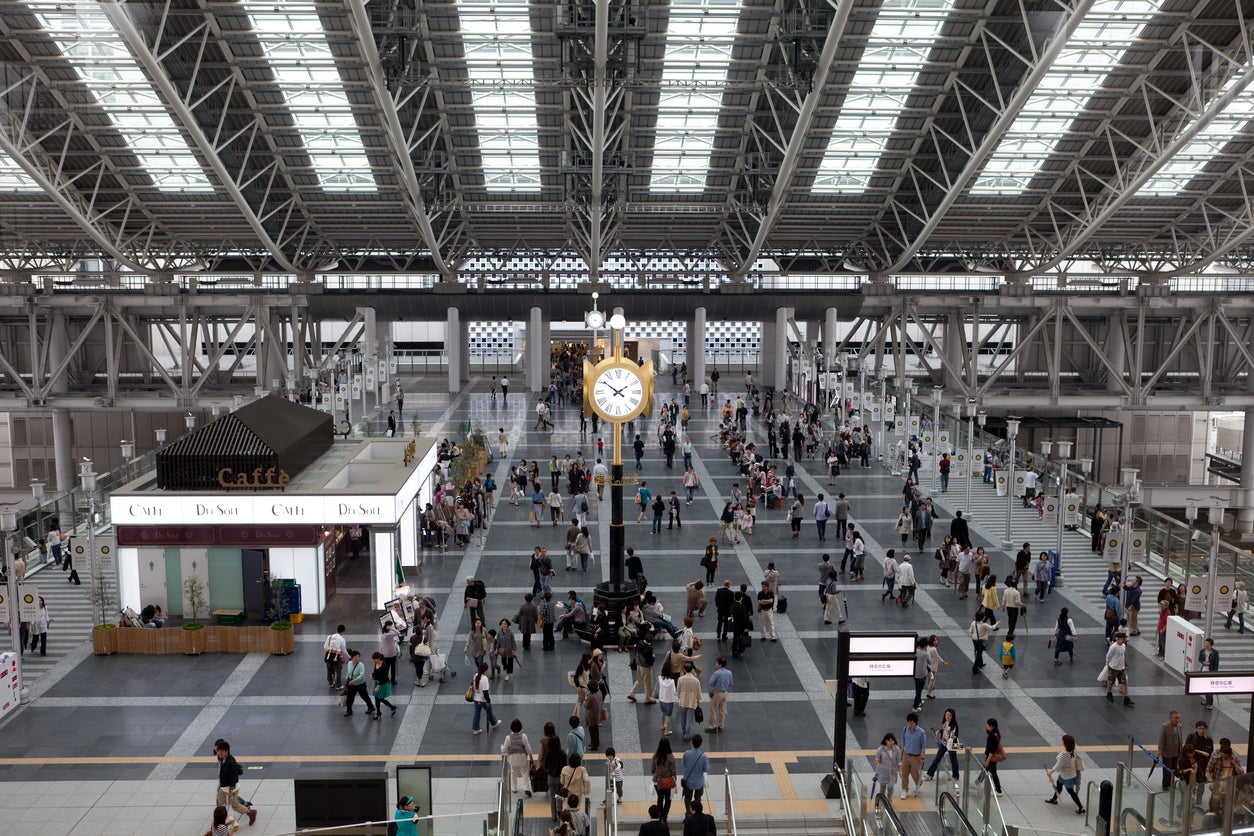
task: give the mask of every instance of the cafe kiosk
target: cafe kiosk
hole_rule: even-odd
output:
[[[121,605],[138,611],[148,604],[160,604],[170,615],[190,614],[183,581],[194,575],[201,578],[208,602],[202,617],[215,610],[239,611],[252,620],[264,617],[266,579],[290,579],[300,586],[302,614],[320,614],[335,593],[337,568],[350,557],[349,531],[356,524],[368,535],[360,560],[370,561],[371,606],[379,608],[393,596],[398,558],[401,566],[418,566],[421,510],[431,497],[437,449],[430,439],[335,439],[329,415],[281,398],[265,397],[180,438],[158,453],[156,469],[115,491],[109,499],[117,541],[117,566]]]

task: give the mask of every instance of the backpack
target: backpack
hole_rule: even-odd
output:
[[[637,646],[637,653],[639,657],[639,662],[646,667],[652,667],[655,662],[655,655],[651,645],[642,643]]]
[[[1003,644],[1000,650],[1000,657],[1002,665],[1009,665],[1014,663],[1013,645]]]
[[[506,745],[506,754],[526,754],[526,747],[523,741],[523,736],[520,734],[512,734],[507,738]]]

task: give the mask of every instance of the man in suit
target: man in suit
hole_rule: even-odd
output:
[[[968,523],[963,517],[963,511],[957,511],[954,518],[951,523],[950,534],[958,543],[961,548],[969,548],[971,544]]]
[[[702,804],[700,800],[691,802],[691,812],[684,818],[683,829],[683,836],[717,836],[716,822],[712,815],[704,813]]]
[[[654,804],[649,806],[648,812],[649,816],[649,821],[641,824],[638,832],[638,836],[670,836],[668,824],[661,819],[661,810],[658,805]]]
[[[1180,714],[1176,711],[1170,711],[1169,720],[1160,727],[1160,731],[1157,749],[1157,755],[1165,767],[1162,771],[1162,789],[1166,790],[1170,787],[1177,764],[1179,754],[1183,744],[1183,731],[1180,725]]]

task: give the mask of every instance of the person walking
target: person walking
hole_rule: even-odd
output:
[[[987,649],[987,643],[992,630],[995,625],[990,623],[983,618],[982,608],[977,610],[969,627],[968,634],[973,643],[974,658],[972,673],[975,674],[986,665],[983,656]]]
[[[934,691],[940,666],[949,666],[949,663],[941,657],[939,650],[939,636],[933,634],[928,636],[929,670],[929,674],[927,692],[927,698],[931,699],[935,698]]]
[[[777,642],[777,636],[774,623],[775,609],[775,598],[770,589],[770,583],[764,579],[761,583],[761,589],[757,594],[757,610],[759,617],[760,640],[764,641],[768,639],[773,642]]]
[[[717,538],[711,537],[706,545],[700,565],[705,571],[705,584],[714,584],[719,564],[719,551]]]
[[[835,503],[834,512],[836,523],[836,536],[838,540],[843,540],[846,534],[849,521],[851,507],[844,492],[839,494]]]
[[[1143,580],[1141,576],[1134,576],[1124,585],[1124,613],[1128,621],[1128,631],[1130,636],[1140,635],[1139,624],[1139,615],[1141,607]]]
[[[928,650],[929,640],[926,636],[917,640],[913,673],[915,692],[912,706],[914,711],[919,711],[923,709],[923,693],[926,685],[930,664],[930,658]],[[902,740],[903,746],[906,741]]]
[[[32,653],[38,648],[41,656],[46,656],[47,636],[49,626],[52,620],[50,616],[43,596],[39,596],[37,610],[35,619],[30,622],[30,634],[31,638],[30,649]]]
[[[989,718],[986,722],[986,743],[983,764],[993,784],[994,790],[998,797],[1002,797],[1002,788],[998,774],[997,767],[999,763],[1005,761],[1006,755],[1002,742],[1002,736],[999,730],[998,721],[994,718]]]
[[[816,525],[817,538],[820,542],[825,540],[827,522],[831,515],[830,507],[824,498],[824,494],[819,493],[813,506],[813,513]]]
[[[681,788],[686,814],[691,814],[693,802],[700,803],[704,793],[706,775],[709,770],[709,758],[701,749],[703,738],[701,734],[693,734],[691,741],[691,746],[682,757],[682,775]]]
[[[562,799],[559,791],[561,786],[561,774],[567,763],[567,756],[562,746],[561,739],[556,733],[555,726],[551,723],[545,723],[545,735],[541,742],[542,764],[546,776],[548,793],[550,798],[551,814],[552,820],[556,822],[561,811],[559,804]]]
[[[909,511],[908,506],[903,506],[902,511],[897,520],[894,526],[894,530],[900,535],[902,548],[906,547],[913,532],[913,518]]]
[[[1014,577],[1007,577],[1001,603],[1006,615],[1007,625],[1007,634],[1006,638],[1009,642],[1014,640],[1017,623],[1020,617],[1026,610],[1024,606],[1022,597]]]
[[[635,674],[635,680],[627,698],[630,702],[637,702],[636,693],[642,690],[645,704],[652,704],[656,701],[653,696],[653,686],[654,666],[656,658],[651,641],[653,633],[649,625],[641,625],[638,631],[634,650]]]
[[[1123,704],[1129,708],[1136,704],[1128,697],[1127,670],[1127,649],[1126,645],[1127,637],[1126,633],[1116,632],[1114,643],[1110,645],[1106,654],[1105,663],[1108,673],[1106,679],[1106,698],[1108,702],[1114,702],[1113,687],[1118,682],[1123,699]]]
[[[896,738],[891,732],[884,735],[879,746],[876,751],[873,763],[875,772],[873,787],[878,784],[881,792],[887,797],[891,797],[901,769],[901,751],[897,746]]]
[[[492,730],[501,724],[496,717],[493,710],[490,697],[490,679],[488,675],[488,665],[484,662],[477,665],[477,671],[472,680],[471,690],[474,707],[472,726],[472,733],[477,736],[484,731],[479,727],[481,714],[486,713],[487,729]]]
[[[584,800],[586,806],[590,808],[591,794],[591,779],[587,769],[583,764],[583,756],[573,752],[568,755],[567,765],[560,773],[561,786],[565,787],[567,791],[567,799],[576,798]]]
[[[389,620],[386,624],[382,625],[379,640],[379,652],[384,660],[384,667],[391,685],[397,685],[397,663],[399,655],[399,631],[395,623]]]
[[[957,755],[961,747],[961,741],[958,722],[956,718],[956,711],[952,708],[947,708],[944,712],[942,721],[940,726],[934,730],[934,736],[938,746],[935,756],[925,773],[924,778],[928,781],[934,780],[936,772],[943,758],[948,755],[950,769],[954,783],[954,793],[956,797],[960,790],[960,769]]]
[[[341,624],[336,627],[336,632],[329,635],[324,642],[324,657],[328,687],[334,689],[342,688],[342,673],[349,656],[344,636],[346,629],[345,625]]]
[[[676,770],[676,763],[669,738],[664,736],[660,740],[650,763],[650,770],[656,793],[656,800],[662,822],[667,821],[672,801],[672,794],[677,785]]]
[[[243,805],[239,798],[238,783],[243,774],[243,770],[231,753],[230,744],[221,738],[214,743],[214,752],[219,764],[218,786],[216,796],[216,805],[224,807],[228,806],[234,811],[248,817],[250,826],[254,824],[258,813],[257,809]]]
[[[695,672],[694,662],[684,662],[683,667],[684,673],[676,681],[678,703],[681,711],[681,736],[684,741],[689,741],[693,735],[695,723],[695,711],[701,707],[701,683]]]
[[[1035,582],[1035,596],[1040,603],[1045,601],[1052,573],[1052,565],[1048,553],[1043,551],[1039,554],[1039,559],[1033,570],[1033,578]]]
[[[1205,638],[1203,649],[1199,651],[1198,658],[1200,672],[1212,672],[1219,671],[1220,655],[1214,646],[1213,638]],[[1214,701],[1213,694],[1207,694],[1202,699],[1202,703],[1207,710],[1213,710]],[[32,643],[32,651],[35,648]]]
[[[375,700],[374,720],[381,720],[381,710],[383,705],[387,705],[391,710],[391,716],[396,716],[397,708],[387,699],[392,695],[391,682],[389,678],[389,668],[385,656],[380,652],[375,652],[372,656],[374,667],[371,676],[373,683],[372,693]]]
[[[1068,653],[1071,662],[1075,662],[1074,643],[1076,635],[1074,622],[1069,616],[1069,608],[1063,607],[1060,611],[1053,636],[1050,641],[1054,649],[1054,666],[1062,665],[1059,656],[1064,652]]]
[[[919,724],[918,713],[911,712],[907,717],[901,743],[901,778],[902,784],[900,798],[905,799],[911,794],[918,796],[921,785],[921,767],[927,743],[926,734]],[[914,791],[910,791],[911,777],[914,782]]]
[[[509,619],[504,618],[499,622],[497,632],[491,646],[491,652],[495,666],[497,659],[503,671],[503,677],[506,682],[510,681],[517,658],[517,644]]]
[[[1231,629],[1234,616],[1238,619],[1240,633],[1245,634],[1245,610],[1248,600],[1248,595],[1244,581],[1238,580],[1235,584],[1236,590],[1226,617],[1225,629]]]
[[[890,598],[896,602],[897,598],[894,592],[898,563],[895,558],[896,549],[887,549],[885,559],[883,565],[883,572],[881,602]]]
[[[1063,751],[1058,754],[1054,766],[1046,770],[1046,775],[1056,782],[1053,796],[1045,801],[1050,804],[1057,804],[1059,796],[1064,788],[1076,805],[1078,814],[1082,815],[1086,812],[1077,792],[1077,788],[1080,776],[1084,768],[1083,762],[1076,748],[1075,738],[1069,734],[1064,734],[1062,738]]]
[[[359,696],[365,704],[368,717],[373,713],[374,707],[367,688],[367,671],[361,659],[360,651],[352,649],[348,651],[349,661],[344,672],[346,688],[346,710],[343,716],[352,716],[355,699]]]
[[[716,669],[710,676],[708,683],[710,691],[710,725],[704,730],[708,733],[718,733],[724,730],[726,720],[728,697],[732,688],[733,680],[732,672],[727,668],[727,659],[721,656],[716,659]]]

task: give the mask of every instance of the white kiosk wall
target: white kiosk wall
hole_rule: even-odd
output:
[[[384,603],[392,599],[392,594],[395,584],[394,550],[396,538],[396,529],[370,526],[370,553],[371,581],[374,592],[372,607],[380,610]]]
[[[272,578],[291,578],[301,587],[301,609],[304,614],[313,615],[319,614],[325,609],[326,603],[325,590],[322,569],[322,548],[320,544],[315,547],[288,547],[278,548],[272,547],[268,549],[270,574]]]
[[[1170,616],[1166,626],[1165,663],[1171,668],[1181,673],[1197,670],[1197,657],[1203,646],[1205,634],[1203,629],[1178,616]]]
[[[419,507],[416,500],[404,510],[400,517],[399,531],[401,554],[401,562],[403,567],[418,567],[418,545],[417,538],[418,532],[417,515]]]
[[[168,612],[170,608],[167,584],[167,572],[166,553],[164,548],[139,548],[132,551],[137,554],[139,607],[135,607],[137,613],[149,604],[156,604]],[[120,550],[119,575],[129,572],[133,563],[128,554],[133,550]]]
[[[165,562],[164,549],[139,549],[131,547],[118,547],[117,558],[119,593],[119,606],[123,608],[129,607],[138,613],[144,606],[143,601],[147,593],[143,586],[140,564],[141,558],[148,559],[141,553],[148,552],[160,552],[159,562],[161,567],[162,583],[164,587]],[[168,614],[170,611],[168,593],[163,591],[159,598],[152,599],[153,603],[159,604]]]

